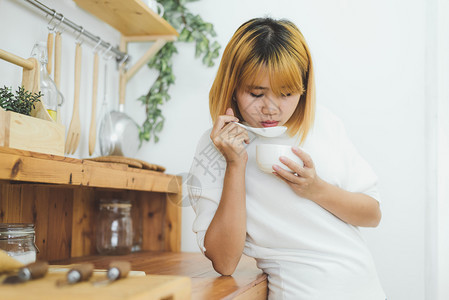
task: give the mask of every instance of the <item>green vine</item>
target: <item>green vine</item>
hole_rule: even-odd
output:
[[[19,87],[13,94],[11,88],[5,86],[2,88],[0,88],[0,107],[7,111],[11,111],[22,114],[26,115],[30,115],[31,111],[36,105],[33,103],[40,101],[40,97],[42,96],[41,92],[37,93],[32,93],[24,89],[24,87]]]
[[[190,12],[186,6],[187,2],[193,2],[198,0],[158,0],[165,8],[164,18],[180,33],[177,42],[169,42],[148,62],[148,67],[158,72],[158,76],[146,95],[139,97],[138,100],[144,105],[146,112],[146,118],[140,128],[140,132],[139,136],[141,145],[143,141],[149,141],[153,137],[156,144],[159,140],[159,134],[163,129],[165,118],[162,113],[161,107],[166,101],[170,100],[169,89],[175,82],[175,78],[172,68],[172,58],[174,54],[178,52],[176,45],[179,42],[195,43],[196,48],[194,53],[196,58],[202,57],[202,63],[209,67],[214,65],[216,60],[219,56],[220,44],[216,41],[211,42],[211,38],[216,36],[213,25],[204,21],[201,17]]]

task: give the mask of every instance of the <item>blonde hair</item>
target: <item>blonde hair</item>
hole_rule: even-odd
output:
[[[279,94],[286,90],[292,93],[297,93],[301,94],[299,102],[294,112],[285,125],[288,129],[287,133],[291,136],[297,135],[301,137],[300,144],[304,142],[314,122],[315,110],[315,86],[312,61],[309,49],[301,32],[292,22],[285,20],[274,20],[270,18],[256,18],[245,23],[237,29],[224,51],[220,65],[209,95],[209,104],[210,112],[213,122],[221,115],[225,114],[227,108],[231,107],[239,119],[243,119],[238,108],[237,102],[232,100],[237,88],[247,85],[252,85],[258,77],[261,71],[268,71],[271,87],[274,93]]]

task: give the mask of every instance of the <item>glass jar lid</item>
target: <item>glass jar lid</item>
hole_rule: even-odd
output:
[[[131,204],[125,203],[101,203],[100,206],[100,208],[118,208],[122,209],[131,208]]]
[[[0,223],[0,239],[21,238],[34,237],[35,231],[34,226],[35,228],[34,224],[30,223]]]
[[[131,208],[131,204],[129,200],[125,199],[113,198],[102,198],[104,199],[100,199],[100,208],[119,209],[129,209]]]

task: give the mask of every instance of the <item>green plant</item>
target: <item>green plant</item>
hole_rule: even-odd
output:
[[[158,72],[158,77],[150,88],[146,95],[137,98],[144,105],[146,112],[146,118],[140,128],[140,142],[149,141],[153,137],[156,144],[159,140],[158,134],[162,131],[165,119],[162,114],[161,105],[170,99],[169,90],[170,86],[175,83],[175,78],[172,68],[172,58],[174,54],[178,52],[176,45],[179,42],[195,43],[196,48],[195,53],[196,58],[202,57],[202,63],[209,67],[214,65],[214,60],[219,57],[220,44],[216,41],[211,42],[211,38],[216,36],[213,25],[204,21],[199,15],[192,14],[185,5],[189,2],[193,2],[198,0],[158,0],[164,7],[165,11],[164,18],[180,33],[177,42],[169,42],[149,61],[148,67]]]
[[[31,111],[35,106],[34,103],[39,101],[42,96],[41,92],[37,93],[33,93],[25,90],[23,86],[18,88],[14,95],[11,88],[5,86],[2,88],[0,88],[0,106],[7,111],[11,111],[22,114],[26,115],[30,115]]]

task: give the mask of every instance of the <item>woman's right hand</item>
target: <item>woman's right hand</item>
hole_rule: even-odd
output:
[[[217,148],[224,156],[228,165],[231,164],[242,164],[246,165],[248,158],[244,143],[249,144],[250,141],[247,130],[231,122],[238,122],[239,120],[234,116],[232,108],[228,108],[225,115],[220,115],[217,119],[213,127],[210,137],[212,141]]]

